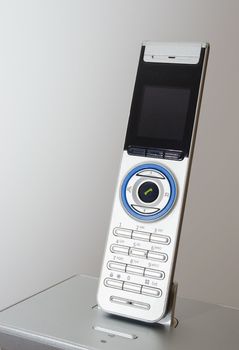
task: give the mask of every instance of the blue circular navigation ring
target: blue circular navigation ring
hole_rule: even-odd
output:
[[[133,169],[128,173],[123,182],[121,188],[121,199],[124,206],[128,213],[132,216],[142,221],[155,221],[166,215],[170,210],[175,202],[176,196],[176,183],[171,173],[167,169],[162,166],[155,164],[146,163],[138,166]],[[170,185],[170,196],[168,201],[166,205],[163,209],[158,212],[154,214],[141,214],[133,209],[128,202],[126,196],[126,191],[128,183],[133,176],[143,170],[155,170],[161,172],[165,176],[168,181]]]

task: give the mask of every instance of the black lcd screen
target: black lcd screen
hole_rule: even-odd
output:
[[[139,137],[182,141],[184,134],[186,120],[190,97],[190,89],[155,86],[149,86],[147,84],[144,88],[137,133]]]

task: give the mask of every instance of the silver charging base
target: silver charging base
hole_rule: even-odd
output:
[[[238,350],[239,338],[238,326],[239,322],[239,310],[181,298],[177,298],[176,314],[180,321],[179,325],[175,330],[175,320],[174,315],[177,286],[174,282],[169,301],[167,313],[160,323],[150,324],[107,314],[96,308],[96,296],[98,279],[87,276],[76,276],[0,312],[0,348],[7,350],[93,350],[143,350],[147,349],[154,350],[209,350]]]
[[[175,281],[172,285],[169,297],[168,302],[167,310],[165,316],[157,323],[164,326],[176,328],[178,324],[178,321],[176,317],[175,319],[175,312],[177,293],[178,287],[178,283],[176,282]]]

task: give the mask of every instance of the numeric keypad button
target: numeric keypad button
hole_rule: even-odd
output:
[[[151,234],[150,238],[150,242],[154,243],[163,244],[167,245],[170,244],[171,240],[170,237],[162,235],[156,234]]]
[[[143,286],[141,290],[141,292],[144,296],[145,295],[156,297],[160,297],[162,295],[162,291],[160,289],[147,287],[148,286]]]
[[[153,260],[159,261],[162,262],[166,262],[168,258],[166,254],[162,253],[158,253],[153,251],[149,251],[147,257],[148,259]]]
[[[141,285],[133,283],[128,282],[124,282],[123,285],[123,290],[126,291],[140,294],[141,290]]]
[[[145,241],[149,242],[150,237],[150,233],[139,231],[133,231],[132,236],[133,239]]]
[[[113,233],[116,236],[127,238],[131,239],[132,235],[132,230],[123,228],[116,227],[118,228],[114,228]]]
[[[127,265],[126,268],[126,273],[131,274],[139,275],[143,276],[144,272],[144,268],[142,267],[131,265]]]
[[[134,248],[130,248],[129,253],[130,256],[132,256],[140,258],[146,258],[147,256],[147,250],[138,249]]]
[[[110,278],[106,278],[104,281],[105,286],[108,287],[119,289],[122,289],[123,285],[123,281],[111,279]]]
[[[125,246],[117,245],[111,245],[111,252],[118,254],[121,254],[128,255],[129,251],[129,247]]]
[[[165,275],[163,271],[153,270],[155,269],[150,269],[146,268],[144,272],[144,276],[150,278],[156,279],[160,279],[160,280],[164,279]]]
[[[117,262],[109,261],[107,265],[108,269],[116,271],[125,272],[126,268],[126,264]]]

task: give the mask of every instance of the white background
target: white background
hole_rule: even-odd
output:
[[[0,242],[1,246],[0,263],[0,309],[77,272],[98,275],[100,268],[118,170],[121,156],[141,43],[145,39],[160,41],[210,41],[211,50],[186,211],[177,267],[177,278],[181,295],[197,299],[239,307],[238,258],[239,237],[238,228],[238,127],[238,86],[239,82],[238,65],[238,32],[239,8],[238,1],[210,1],[206,0],[154,1],[117,1],[29,0],[15,1],[0,1]]]

